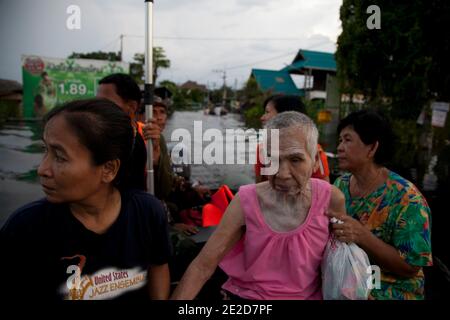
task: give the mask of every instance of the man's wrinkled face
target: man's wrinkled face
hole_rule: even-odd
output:
[[[290,127],[279,130],[279,168],[277,173],[269,176],[269,182],[274,189],[280,192],[290,195],[296,195],[303,191],[307,185],[313,171],[315,161],[307,151],[306,137],[303,131],[298,127]]]

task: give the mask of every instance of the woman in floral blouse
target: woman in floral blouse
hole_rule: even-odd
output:
[[[380,286],[371,291],[370,299],[424,299],[424,276],[422,267],[432,265],[430,226],[430,210],[424,197],[413,184],[384,166],[392,154],[393,146],[393,137],[392,130],[387,120],[381,115],[373,111],[363,110],[351,114],[341,121],[338,128],[339,135],[338,156],[340,168],[348,173],[338,178],[334,183],[346,196],[346,207],[348,216],[340,217],[344,224],[333,224],[333,231],[340,241],[354,242],[367,252],[372,264],[380,266],[381,272]]]

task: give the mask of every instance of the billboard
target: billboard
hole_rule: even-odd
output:
[[[114,73],[129,73],[129,64],[122,62],[82,59],[63,59],[42,57],[38,56],[24,55],[22,59],[23,95],[24,117],[41,117],[55,106],[71,100],[85,98],[90,98],[95,96],[97,91],[98,81],[106,75]]]

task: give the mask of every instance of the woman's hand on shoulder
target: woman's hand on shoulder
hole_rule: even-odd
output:
[[[364,242],[368,235],[370,235],[370,230],[363,225],[362,223],[346,214],[345,203],[345,197],[343,193],[336,187],[332,186],[331,196],[329,208],[327,213],[331,220],[331,225],[332,231],[338,240],[348,243],[352,243],[360,244]],[[333,218],[338,219],[336,220],[332,219]]]

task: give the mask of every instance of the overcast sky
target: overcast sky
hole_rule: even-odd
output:
[[[213,70],[227,69],[227,84],[234,86],[236,78],[239,87],[249,78],[251,68],[279,69],[290,63],[300,48],[329,52],[335,52],[337,38],[341,31],[339,10],[342,0],[192,0],[154,0],[154,45],[163,47],[171,63],[170,69],[162,71],[159,80],[169,80],[179,83],[190,80],[218,87],[222,84],[221,75]],[[119,36],[124,33],[124,60],[130,63],[135,52],[144,52],[145,14],[144,0],[0,0],[0,78],[22,81],[20,59],[21,54],[34,54],[48,57],[65,58],[72,52],[118,51],[120,46]],[[72,4],[81,7],[81,30],[69,30],[65,27],[69,16],[66,12],[67,7]]]

